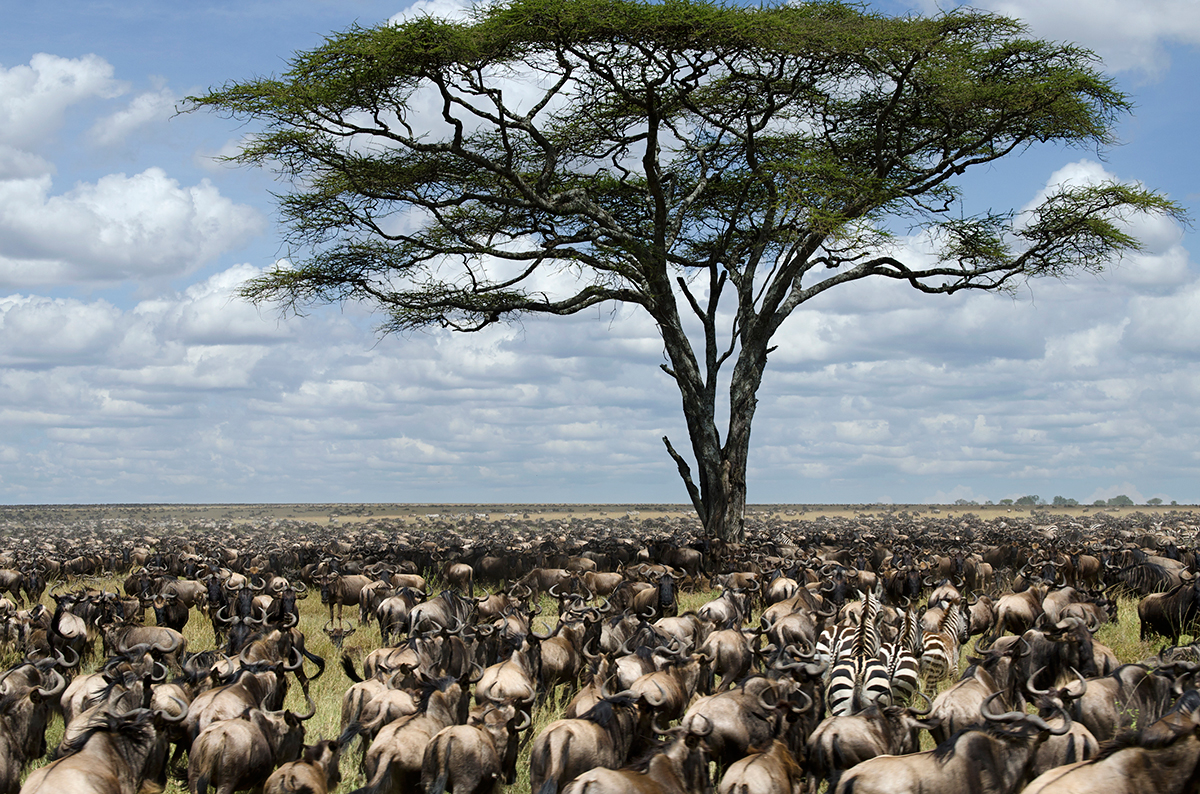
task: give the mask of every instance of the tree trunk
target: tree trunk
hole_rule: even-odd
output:
[[[724,445],[720,444],[715,419],[715,401],[707,398],[711,391],[681,389],[685,417],[699,473],[699,487],[692,481],[690,469],[685,461],[672,447],[667,438],[662,439],[677,465],[702,523],[707,538],[733,544],[743,540],[747,487],[746,479],[751,427],[757,404],[756,394],[765,368],[766,353],[752,354],[743,349],[734,370],[730,388],[730,411],[728,431]]]

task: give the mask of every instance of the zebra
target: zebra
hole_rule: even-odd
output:
[[[920,673],[925,682],[926,693],[933,693],[937,684],[951,675],[957,668],[961,643],[969,638],[969,614],[962,604],[945,609],[936,631],[925,631],[923,635],[923,650],[920,660]]]
[[[866,657],[853,656],[842,660],[836,664],[831,672],[826,691],[826,699],[831,716],[847,716],[855,714],[875,704],[886,706],[892,704],[892,685],[888,670],[878,656]]]
[[[894,704],[911,702],[913,695],[919,690],[920,676],[920,661],[923,655],[924,644],[919,618],[915,609],[900,610],[902,618],[899,634],[893,642],[882,645],[877,658],[883,665],[890,680],[891,694],[891,702]]]
[[[858,712],[877,702],[881,705],[891,705],[891,679],[887,668],[879,657],[880,639],[878,620],[880,601],[869,592],[864,598],[857,625],[852,627],[853,633],[832,646],[830,652],[834,659],[826,690],[826,700],[832,715],[847,716]]]
[[[854,655],[873,656],[878,652],[881,638],[878,623],[879,615],[882,604],[877,596],[869,590],[860,600],[861,606],[857,611],[857,625],[850,623],[828,626],[819,635],[816,647],[816,654],[818,661],[826,664],[830,674],[837,663]]]

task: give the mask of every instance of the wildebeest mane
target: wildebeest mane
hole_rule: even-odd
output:
[[[440,691],[445,692],[451,685],[457,682],[457,679],[451,676],[446,676],[422,683],[419,701],[419,708],[420,712],[424,712],[428,710],[429,701],[435,691]]]
[[[1162,749],[1190,736],[1195,736],[1199,727],[1190,725],[1167,725],[1165,730],[1160,727],[1151,732],[1149,727],[1122,731],[1109,740],[1101,743],[1095,760],[1104,759],[1122,750],[1135,747],[1151,750]]]
[[[137,746],[155,738],[155,729],[152,721],[154,713],[149,709],[140,708],[120,715],[115,715],[107,710],[103,710],[92,717],[79,733],[64,743],[60,748],[59,759],[78,753],[95,734],[103,732],[114,734]]]
[[[615,707],[625,707],[632,706],[636,701],[635,696],[622,694],[602,699],[579,718],[593,722],[603,728],[608,728],[615,716]]]

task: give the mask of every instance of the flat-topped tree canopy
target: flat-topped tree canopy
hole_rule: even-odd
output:
[[[733,540],[740,536],[750,431],[758,390],[776,330],[797,307],[834,287],[872,277],[899,280],[928,293],[1014,289],[1027,278],[1100,270],[1113,257],[1139,246],[1125,223],[1138,212],[1183,216],[1178,206],[1155,192],[1119,183],[1059,187],[1025,214],[1006,208],[965,215],[956,177],[1039,142],[1104,147],[1129,102],[1098,69],[1092,53],[1070,45],[1030,39],[1018,21],[969,9],[897,19],[834,1],[744,8],[694,0],[515,0],[476,7],[465,22],[422,17],[394,25],[348,29],[296,58],[283,76],[229,84],[189,100],[192,108],[211,108],[261,125],[234,161],[277,169],[290,187],[279,198],[293,260],[245,283],[243,297],[294,311],[325,302],[363,301],[380,312],[383,332],[438,326],[468,332],[527,315],[569,315],[608,301],[640,306],[657,322],[667,359],[663,369],[679,389],[696,469],[664,438],[700,517],[714,539]],[[888,230],[897,223],[926,232],[935,254],[907,261]],[[730,360],[727,427],[721,432],[716,417],[721,369]]]

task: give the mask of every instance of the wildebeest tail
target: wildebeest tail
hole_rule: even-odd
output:
[[[558,748],[554,742],[548,743],[547,750],[549,757],[549,761],[545,766],[547,776],[541,787],[533,794],[558,794],[558,773],[563,769],[564,761],[568,756],[572,735],[568,733],[564,738],[562,746]]]
[[[438,775],[433,782],[431,786],[427,789],[426,794],[444,794],[448,782],[449,770],[447,765],[443,764]]]
[[[351,792],[350,794],[378,794],[385,791],[391,791],[392,789],[390,764],[383,764],[377,774],[375,779],[369,782],[364,786]]]
[[[342,667],[348,677],[357,684],[364,680],[355,670],[353,662],[349,657],[343,654],[341,657],[341,661]]]
[[[450,736],[446,744],[444,756],[440,753],[438,744],[434,743],[426,754],[423,765],[427,770],[431,764],[438,766],[438,774],[431,784],[426,790],[425,794],[444,794],[448,783],[450,760],[454,736]]]

